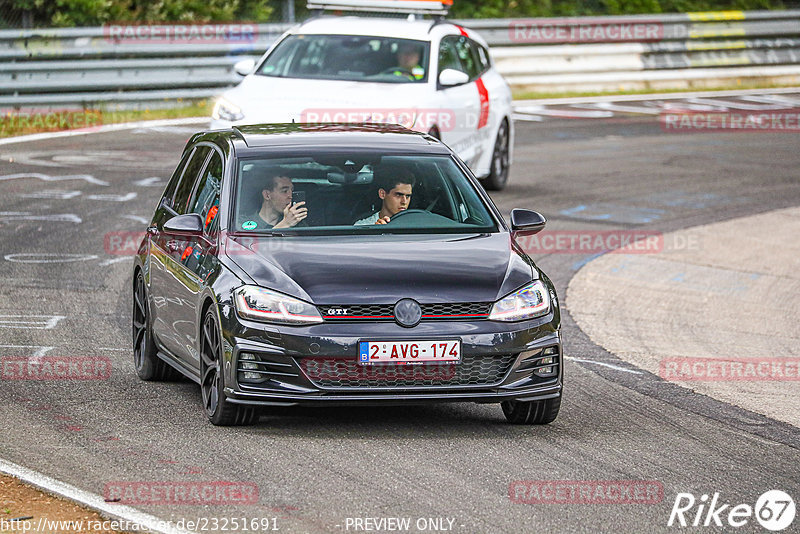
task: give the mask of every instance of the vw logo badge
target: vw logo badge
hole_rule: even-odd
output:
[[[401,299],[394,305],[394,315],[397,323],[404,327],[414,327],[419,323],[422,313],[420,305],[414,299]]]

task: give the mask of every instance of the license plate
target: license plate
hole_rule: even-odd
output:
[[[435,341],[384,341],[360,342],[359,353],[359,363],[363,365],[378,363],[418,363],[443,362],[456,363],[460,362],[461,352],[460,340],[437,340]]]

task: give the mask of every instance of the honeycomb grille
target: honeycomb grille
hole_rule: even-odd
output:
[[[367,321],[383,320],[394,321],[394,304],[385,305],[332,305],[318,306],[325,321],[334,322]],[[422,304],[422,320],[438,320],[445,319],[449,320],[468,319],[484,319],[488,317],[491,303],[452,303]]]
[[[382,388],[428,386],[461,386],[474,385],[488,386],[500,383],[506,375],[515,360],[514,354],[485,356],[462,356],[462,361],[458,364],[404,365],[382,365],[362,366],[355,359],[315,358],[303,358],[299,363],[302,370],[315,385],[321,388],[343,389],[352,388]]]

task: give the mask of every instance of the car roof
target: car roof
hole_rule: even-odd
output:
[[[388,153],[395,152],[437,154],[450,154],[450,150],[436,139],[428,135],[413,131],[397,125],[379,124],[358,124],[344,123],[312,124],[293,123],[289,124],[268,124],[235,126],[230,129],[215,132],[230,137],[239,156],[252,152],[270,151],[274,149],[323,149],[327,148],[348,149],[373,149]]]
[[[293,28],[289,33],[300,34],[370,35],[371,36],[403,38],[426,41],[430,41],[432,36],[431,29],[435,21],[420,19],[368,17],[356,16],[320,16],[309,20]],[[452,23],[441,23],[436,25],[437,33],[441,32],[443,28],[449,27],[449,30],[443,33],[458,33],[458,29]]]

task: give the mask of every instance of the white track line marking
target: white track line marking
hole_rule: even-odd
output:
[[[108,201],[117,202],[125,202],[133,199],[137,197],[137,193],[133,192],[128,193],[123,195],[105,194],[95,194],[89,195],[85,198],[92,200]]]
[[[132,258],[128,256],[123,256],[121,257],[104,260],[99,263],[100,266],[106,266],[121,262],[128,260],[129,262]]]
[[[108,182],[97,179],[90,175],[83,174],[73,175],[53,176],[40,173],[18,173],[14,174],[0,176],[0,181],[19,179],[33,178],[49,182],[71,180],[83,180],[89,183],[104,186],[109,186]]]
[[[101,496],[85,491],[64,482],[60,481],[19,465],[0,459],[0,471],[47,492],[59,495],[67,499],[90,508],[112,518],[141,526],[143,530],[161,534],[190,534],[190,531],[185,530],[174,527],[168,522],[125,505],[105,502]]]
[[[0,328],[40,329],[50,330],[56,327],[60,321],[66,318],[66,316],[54,315],[0,315]]]
[[[173,119],[157,120],[115,124],[84,130],[75,130],[34,134],[3,139],[0,139],[0,145],[65,137],[70,137],[112,131],[140,128],[204,123],[207,125],[210,121],[210,117],[193,117],[195,118]],[[200,127],[198,130],[205,129]]]
[[[145,218],[145,217],[134,215],[126,214],[128,215],[122,215],[122,217],[144,224],[146,224],[150,222],[150,220]]]
[[[640,371],[638,371],[621,367],[615,365],[602,362],[571,357],[564,357],[568,360],[575,361],[575,362],[592,364],[607,367],[612,369],[630,373],[635,374],[644,374]]]
[[[16,254],[9,254],[4,256],[5,261],[20,263],[47,264],[45,263],[63,263],[94,260],[98,256],[89,254],[72,254],[50,253],[18,253]]]
[[[19,345],[0,345],[0,348],[13,348],[36,349],[31,356],[36,358],[40,358],[45,356],[47,352],[54,349],[56,347],[48,346]]]
[[[18,196],[22,198],[36,198],[49,199],[66,200],[81,195],[81,191],[46,190],[37,192],[20,194]]]

